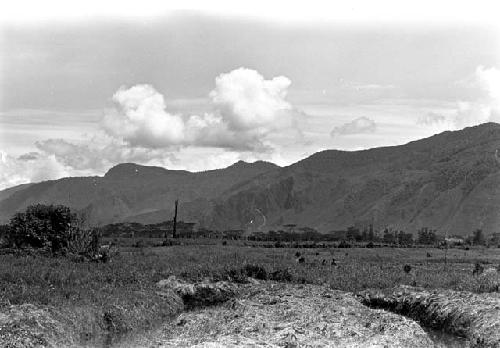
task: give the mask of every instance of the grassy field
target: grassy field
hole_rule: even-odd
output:
[[[120,254],[107,263],[75,263],[62,258],[4,255],[0,255],[0,297],[3,302],[14,304],[30,303],[45,304],[77,303],[109,301],[121,292],[149,291],[158,280],[174,275],[195,280],[211,277],[218,279],[227,278],[230,270],[240,269],[246,264],[255,264],[263,267],[269,272],[286,269],[293,275],[293,281],[328,285],[338,290],[354,291],[369,288],[383,288],[401,284],[413,284],[428,288],[436,287],[477,292],[488,291],[477,276],[473,276],[472,272],[475,262],[481,262],[496,267],[500,264],[500,248],[480,248],[468,250],[449,249],[445,265],[445,250],[430,248],[354,248],[346,249],[324,248],[318,249],[262,248],[229,244],[225,246],[219,244],[213,245],[186,245],[167,247],[122,247]],[[295,252],[300,252],[305,258],[305,264],[296,263]],[[404,264],[412,265],[412,271],[408,274],[403,271]],[[332,258],[336,260],[337,266],[330,265]],[[321,265],[324,258],[326,265]]]
[[[303,249],[254,247],[238,242],[222,245],[221,241],[213,241],[211,245],[182,245],[167,247],[134,247],[135,242],[120,248],[120,253],[108,263],[76,263],[63,258],[51,258],[39,256],[0,255],[0,306],[29,303],[57,309],[73,317],[72,326],[77,326],[75,331],[91,336],[100,331],[127,332],[152,327],[181,310],[156,294],[155,283],[171,275],[193,280],[200,280],[207,277],[217,280],[233,280],[240,281],[247,275],[253,275],[259,278],[326,285],[334,289],[349,291],[357,291],[369,288],[386,288],[401,284],[477,292],[489,292],[497,290],[491,279],[471,274],[476,262],[482,262],[496,268],[500,263],[500,249],[482,248],[468,250],[448,249],[446,264],[444,250],[431,248],[357,248],[341,249],[333,248]],[[305,257],[305,263],[297,264],[295,255],[298,251]],[[411,265],[411,271],[407,273],[403,269],[404,265]],[[252,268],[244,267],[249,264],[259,266]],[[337,265],[330,265],[334,258]]]

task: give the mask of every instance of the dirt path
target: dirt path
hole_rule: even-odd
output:
[[[372,310],[361,304],[352,294],[327,289],[319,286],[264,283],[245,287],[239,297],[230,300],[222,305],[186,312],[180,315],[176,321],[164,327],[158,332],[158,336],[146,343],[150,347],[322,347],[431,347],[432,343],[427,335],[418,324],[404,317],[379,310]]]

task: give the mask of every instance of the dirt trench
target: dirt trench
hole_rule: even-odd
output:
[[[158,347],[338,347],[432,347],[433,344],[426,332],[413,320],[382,310],[370,309],[359,302],[353,294],[329,289],[321,286],[267,282],[239,285],[238,295],[219,305],[199,308],[184,312],[174,321],[167,324],[148,339],[143,338],[142,342],[137,342],[129,346]]]
[[[447,333],[460,337],[466,338],[471,347],[500,347],[500,293],[473,294],[475,293],[439,289],[429,290],[405,286],[401,286],[393,289],[381,290],[366,290],[356,294],[361,302],[370,308],[383,309],[414,319],[426,327],[443,330]]]

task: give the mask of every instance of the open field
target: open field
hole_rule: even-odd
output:
[[[480,248],[468,250],[449,249],[445,265],[445,250],[430,248],[351,248],[347,249],[329,248],[308,249],[284,248],[268,248],[245,246],[240,242],[233,244],[189,245],[187,241],[181,241],[187,245],[164,247],[140,247],[124,246],[120,248],[120,253],[108,263],[80,263],[61,258],[50,258],[33,255],[20,256],[0,255],[0,306],[31,304],[59,313],[61,320],[80,334],[72,340],[80,342],[104,335],[118,336],[128,332],[138,332],[153,328],[182,311],[182,306],[157,294],[156,282],[173,275],[186,280],[199,281],[204,279],[242,281],[248,276],[295,283],[305,283],[325,285],[331,289],[353,292],[369,289],[380,289],[403,285],[411,285],[430,289],[439,288],[480,293],[498,291],[498,275],[494,278],[473,275],[474,264],[478,262],[484,263],[486,268],[498,267],[500,263],[500,249]],[[306,258],[304,263],[297,263],[295,255],[298,251]],[[409,272],[403,271],[404,265],[412,266]],[[335,265],[330,264],[335,258]]]

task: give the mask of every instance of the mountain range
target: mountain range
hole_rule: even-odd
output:
[[[18,186],[0,192],[0,221],[4,223],[15,213],[34,203],[55,203],[67,205],[86,214],[89,222],[94,225],[128,221],[151,223],[172,219],[174,200],[179,199],[179,220],[197,222],[199,227],[214,229],[243,229],[249,231],[263,231],[282,228],[288,224],[314,228],[324,233],[353,226],[364,228],[372,224],[376,230],[390,228],[414,233],[421,227],[435,228],[440,234],[467,235],[479,227],[486,233],[500,232],[500,161],[495,153],[500,147],[500,124],[486,123],[456,131],[449,131],[403,145],[356,151],[325,150],[285,167],[262,161],[251,163],[240,161],[226,168],[201,172],[191,172],[127,163],[115,165],[102,177],[71,177]]]

